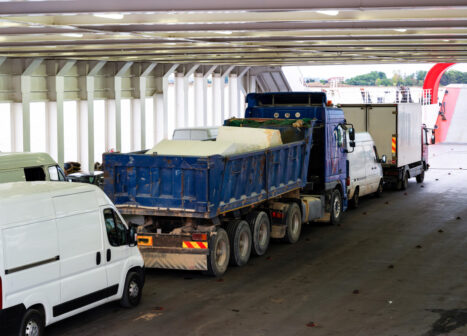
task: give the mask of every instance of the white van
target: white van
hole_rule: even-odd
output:
[[[65,175],[63,171],[48,153],[2,153],[0,155],[0,183],[23,181],[66,181]]]
[[[119,300],[123,306],[130,307],[139,304],[144,283],[143,260],[136,245],[136,241],[133,230],[129,230],[124,221],[110,200],[98,187],[88,184],[48,182],[17,182],[0,184],[0,329],[0,336],[12,331],[17,335],[42,335],[45,326],[110,301]]]
[[[359,197],[374,193],[375,195],[380,196],[383,191],[383,172],[381,162],[386,162],[386,158],[383,154],[382,160],[378,158],[377,150],[374,144],[374,141],[369,133],[355,133],[355,147],[348,150],[349,176],[348,189],[348,198],[350,201],[350,206],[356,208],[359,204]]]
[[[175,129],[173,133],[173,140],[215,140],[217,136],[218,132],[218,127],[193,127],[191,128],[183,128]]]

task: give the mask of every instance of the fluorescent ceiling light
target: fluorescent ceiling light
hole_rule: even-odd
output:
[[[221,34],[229,35],[233,33],[232,31],[216,31],[216,33]]]
[[[64,36],[71,37],[75,37],[79,38],[83,37],[83,34],[79,33],[65,33],[61,35]]]
[[[337,10],[323,10],[319,11],[316,11],[317,13],[331,16],[335,16],[339,14],[339,11]]]
[[[394,31],[401,32],[405,32],[408,30],[406,29],[394,29]]]
[[[115,13],[99,13],[95,14],[92,14],[96,17],[106,18],[109,19],[120,20],[124,18],[124,16],[123,14]]]

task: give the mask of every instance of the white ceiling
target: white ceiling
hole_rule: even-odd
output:
[[[163,63],[196,63],[252,65],[305,65],[349,63],[456,62],[467,62],[467,0],[336,0],[332,1],[300,0],[165,0],[48,0],[42,1],[0,1],[0,56],[132,61],[151,61]]]

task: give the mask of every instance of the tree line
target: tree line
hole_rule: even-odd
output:
[[[365,86],[422,86],[427,73],[427,71],[415,71],[417,72],[405,76],[395,72],[392,77],[388,78],[384,72],[376,71],[372,71],[372,72],[350,78],[343,82],[348,85]],[[464,72],[453,70],[444,73],[440,81],[440,85],[457,84],[467,84],[467,72]],[[325,84],[327,81],[321,79],[321,83]],[[310,82],[310,79],[306,78],[305,82]]]

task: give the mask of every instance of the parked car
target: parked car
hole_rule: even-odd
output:
[[[103,171],[94,171],[92,172],[78,172],[67,175],[68,180],[72,182],[76,182],[92,184],[96,185],[99,187],[103,187]]]
[[[381,160],[378,157],[377,150],[373,140],[369,133],[355,133],[355,146],[353,150],[352,149],[348,149],[349,174],[348,198],[350,201],[350,206],[356,208],[359,204],[359,197],[374,193],[379,196],[383,190],[383,172],[381,163],[385,163],[386,159],[384,154]]]
[[[133,230],[129,229],[112,203],[100,189],[92,185],[68,183],[46,182],[17,182],[0,184],[0,330],[1,335],[11,332],[21,335],[43,335],[44,327],[68,317],[113,300],[120,300],[121,305],[128,307],[136,306],[140,300],[144,283],[143,260],[138,250]]]
[[[218,132],[218,127],[197,127],[195,128],[183,128],[175,129],[173,133],[173,140],[215,140],[217,136]]]
[[[0,155],[0,183],[23,181],[65,181],[67,180],[63,171],[50,155],[46,153],[2,153]]]

